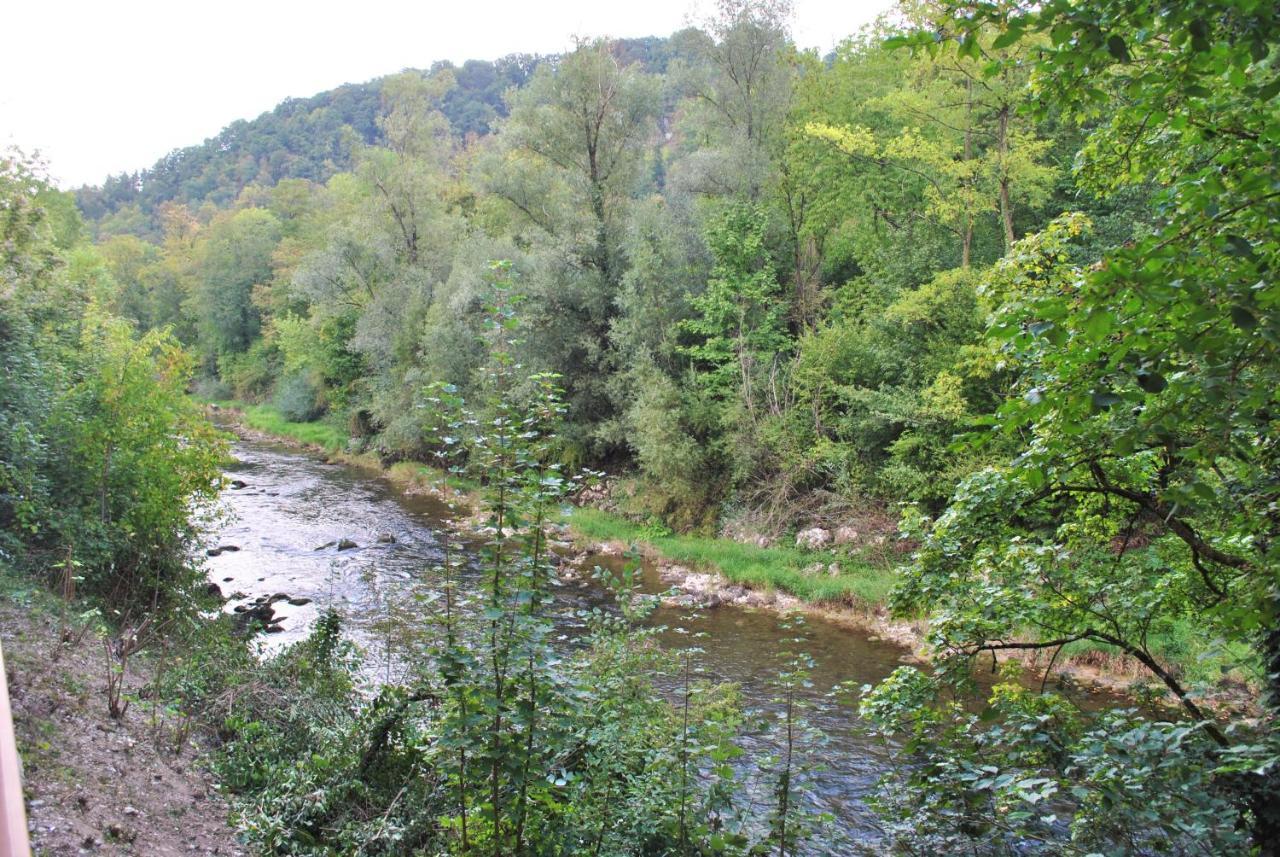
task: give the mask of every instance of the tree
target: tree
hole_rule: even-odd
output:
[[[804,128],[809,135],[826,142],[857,163],[859,171],[882,177],[895,172],[912,185],[904,210],[885,209],[881,214],[892,226],[914,216],[926,216],[955,235],[960,243],[960,265],[967,268],[973,260],[975,231],[984,216],[997,215],[1006,252],[1016,239],[1014,205],[1034,206],[1045,202],[1055,171],[1043,163],[1049,144],[1020,113],[1029,96],[1030,45],[996,45],[995,32],[976,29],[963,54],[920,55],[897,67],[900,77],[896,85],[881,94],[859,99],[855,122],[810,121]],[[929,11],[910,10],[907,24],[926,27]],[[984,65],[998,67],[998,74],[984,75]]]
[[[188,313],[195,320],[206,367],[211,369],[218,356],[245,352],[258,335],[261,327],[261,316],[252,299],[255,286],[267,283],[272,278],[272,256],[280,237],[279,221],[268,211],[251,208],[218,216],[199,236],[193,248],[194,260],[190,270],[191,286],[186,305]]]
[[[757,392],[760,377],[789,345],[783,320],[785,306],[778,300],[779,288],[776,271],[764,243],[765,217],[758,208],[742,205],[730,208],[710,226],[706,237],[715,259],[705,292],[690,299],[696,315],[682,323],[686,331],[698,340],[685,349],[702,374],[703,382],[722,399],[738,401],[753,421],[764,406]]]
[[[582,42],[556,65],[540,65],[525,88],[511,95],[511,114],[477,166],[490,211],[495,201],[507,222],[495,223],[492,232],[507,234],[526,249],[522,289],[527,295],[530,328],[539,332],[523,344],[526,365],[560,373],[564,378],[572,429],[565,433],[569,446],[590,454],[605,454],[609,446],[596,429],[615,414],[608,383],[613,366],[610,331],[625,266],[621,247],[628,214],[654,130],[658,104],[658,81],[634,65],[623,66],[609,41]]]
[[[1277,266],[1280,193],[1274,189],[1274,147],[1280,133],[1279,80],[1271,62],[1277,48],[1277,9],[1268,4],[1229,0],[1159,7],[1102,0],[994,7],[951,6],[943,41],[974,54],[980,27],[999,26],[998,45],[1031,33],[1047,36],[1035,75],[1044,101],[1096,126],[1081,153],[1080,181],[1104,191],[1147,180],[1160,182],[1155,230],[1088,267],[1072,264],[1071,239],[1087,225],[1073,216],[1019,245],[989,287],[1001,306],[991,330],[992,353],[1018,371],[1018,386],[992,419],[992,432],[1025,439],[1025,450],[1002,467],[980,472],[961,484],[950,507],[935,521],[920,521],[921,551],[898,599],[901,607],[934,611],[934,644],[963,659],[984,652],[1053,650],[1085,640],[1130,656],[1178,702],[1197,729],[1181,752],[1230,800],[1235,814],[1218,818],[1227,829],[1236,818],[1250,829],[1257,853],[1276,854],[1280,836],[1280,759],[1275,728],[1280,691],[1280,568],[1277,564],[1277,391],[1280,387]],[[1181,621],[1231,650],[1251,649],[1239,668],[1255,671],[1266,714],[1253,730],[1238,722],[1224,729],[1159,651],[1160,632]],[[908,40],[929,53],[951,49],[926,33]]]
[[[620,278],[617,237],[645,149],[653,131],[658,105],[656,80],[633,66],[624,66],[615,56],[610,42],[600,39],[581,43],[555,66],[541,65],[525,88],[512,95],[510,118],[502,125],[499,137],[511,177],[491,176],[489,189],[520,211],[531,225],[577,244],[576,255],[614,289]],[[545,181],[567,196],[568,209],[557,211],[532,193],[545,193]],[[577,218],[580,212],[588,215],[584,221]]]

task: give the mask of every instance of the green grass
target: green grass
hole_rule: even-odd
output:
[[[346,449],[348,442],[347,432],[329,423],[322,421],[304,423],[290,421],[272,406],[265,404],[249,404],[237,401],[223,401],[215,404],[240,411],[242,421],[247,427],[266,434],[320,447],[327,452],[338,452]]]
[[[760,589],[778,589],[811,603],[874,607],[885,604],[895,577],[892,569],[843,556],[836,560],[829,554],[782,547],[763,548],[726,539],[656,533],[650,528],[595,509],[577,507],[569,516],[569,526],[579,536],[586,539],[648,545],[669,561],[705,571],[716,571],[732,582]],[[831,577],[825,570],[819,573],[806,573],[804,569],[820,561],[825,566],[834,560],[840,564],[841,574]]]

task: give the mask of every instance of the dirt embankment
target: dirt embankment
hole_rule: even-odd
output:
[[[247,855],[228,822],[228,805],[197,762],[199,748],[180,722],[137,697],[150,679],[149,666],[138,658],[131,659],[124,683],[125,698],[136,698],[118,722],[108,715],[106,689],[107,663],[103,642],[92,634],[63,636],[57,618],[6,597],[0,603],[0,626],[19,751],[23,764],[23,778],[33,853],[40,855]]]

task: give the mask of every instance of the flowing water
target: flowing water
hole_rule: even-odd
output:
[[[414,625],[406,594],[432,588],[431,568],[442,560],[441,534],[449,510],[435,498],[404,495],[374,473],[328,463],[287,448],[266,443],[239,441],[233,450],[237,462],[229,475],[245,485],[224,491],[223,516],[209,544],[239,547],[207,559],[208,574],[230,598],[227,610],[259,596],[280,593],[311,602],[300,606],[275,604],[282,630],[261,638],[269,651],[305,637],[319,610],[338,608],[351,634],[367,653],[367,667],[377,678],[398,678],[397,646],[403,651],[403,630]],[[668,629],[660,636],[665,646],[699,646],[696,660],[707,676],[739,683],[744,705],[750,710],[777,711],[775,678],[783,667],[781,654],[799,633],[812,660],[811,688],[804,688],[810,724],[827,736],[822,746],[808,746],[810,756],[823,764],[808,782],[813,812],[831,812],[836,818],[833,833],[815,847],[818,853],[846,853],[875,845],[879,830],[865,800],[893,758],[892,748],[858,730],[851,704],[827,697],[841,683],[865,684],[880,680],[905,659],[903,649],[817,619],[809,619],[800,631],[785,628],[775,612],[730,606],[698,612],[660,608],[651,621]],[[587,583],[570,583],[560,588],[559,605],[568,608],[603,604],[604,592]],[[777,749],[772,732],[762,730],[743,737],[746,762]],[[570,638],[578,628],[566,608],[563,633]],[[653,592],[660,588],[654,570],[646,569],[646,586]],[[357,543],[355,548],[339,551],[334,543],[345,538]],[[382,534],[391,534],[395,543],[378,543]]]

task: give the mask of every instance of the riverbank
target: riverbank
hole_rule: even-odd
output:
[[[67,607],[30,580],[0,568],[0,623],[24,786],[33,853],[46,855],[105,854],[187,855],[191,854],[246,855],[229,820],[229,807],[212,780],[197,762],[199,733],[182,717],[150,698],[156,665],[144,657],[134,657],[124,675],[123,698],[133,702],[119,720],[108,716],[106,693],[107,666],[101,638],[85,631],[78,607]]]
[[[889,563],[876,564],[848,553],[740,543],[729,539],[662,533],[613,513],[584,505],[572,508],[562,523],[562,532],[570,537],[583,558],[593,553],[618,554],[633,547],[658,567],[662,579],[705,606],[726,602],[781,611],[798,609],[916,650],[923,642],[923,623],[896,621],[889,616],[887,603],[895,575]],[[473,486],[420,463],[398,462],[384,467],[374,454],[349,452],[345,433],[325,423],[291,423],[269,406],[229,402],[216,404],[216,415],[233,420],[237,433],[248,439],[281,441],[337,462],[364,469],[385,479],[407,494],[431,495],[458,508],[460,522],[469,529],[477,503]]]
[[[859,633],[903,647],[912,661],[928,661],[925,639],[928,619],[901,620],[890,615],[888,601],[896,573],[890,560],[873,561],[828,542],[817,550],[745,543],[726,538],[681,535],[663,531],[587,504],[572,508],[559,528],[578,550],[569,565],[583,566],[596,554],[615,556],[632,549],[657,568],[662,581],[683,593],[672,602],[710,607],[725,604],[783,612],[797,610]],[[456,511],[459,530],[478,534],[476,488],[420,463],[400,462],[384,467],[375,455],[349,452],[345,432],[324,423],[291,423],[269,406],[220,403],[220,413],[235,420],[238,432],[247,438],[283,442],[384,478],[406,494],[428,495],[450,504]],[[1150,677],[1134,658],[1079,641],[1059,653],[1037,651],[1013,655],[1036,677],[1052,667],[1055,681],[1100,691],[1132,693],[1135,683],[1150,685]],[[1249,696],[1240,675],[1221,669],[1233,653],[1204,653],[1194,644],[1195,629],[1189,624],[1169,629],[1161,640],[1166,660],[1191,681],[1202,681],[1217,687],[1205,704],[1218,709],[1238,709]]]

